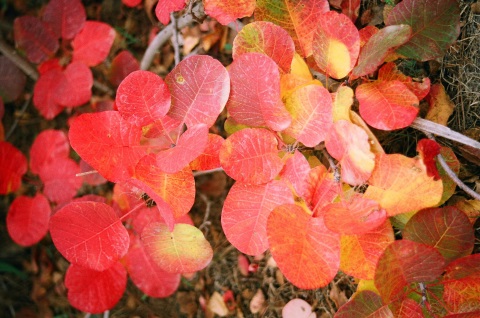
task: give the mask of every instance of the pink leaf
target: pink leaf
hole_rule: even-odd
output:
[[[8,194],[15,191],[19,189],[21,185],[21,179],[23,175],[27,172],[27,160],[24,154],[8,142],[0,141],[0,175],[2,176],[0,179],[0,195]]]
[[[55,161],[42,166],[38,173],[44,185],[43,193],[47,196],[50,201],[60,203],[68,201],[76,195],[82,184],[82,178],[75,175],[80,173],[80,167],[75,161],[69,158],[56,158]]]
[[[309,164],[307,160],[303,154],[296,149],[293,156],[287,159],[284,167],[280,173],[281,178],[290,182],[298,195],[303,197],[307,189],[307,178],[311,169]]]
[[[72,263],[87,267],[93,270],[103,271],[114,265],[127,252],[129,243],[129,236],[121,221],[111,207],[103,203],[89,202],[72,202],[61,209],[51,217],[50,224],[50,231],[54,244],[62,255]]]
[[[166,115],[170,107],[171,100],[170,93],[166,84],[160,76],[148,71],[139,70],[131,73],[124,79],[118,88],[116,98],[116,104],[120,114],[131,123],[140,126],[145,126],[159,120]]]
[[[46,26],[46,24],[36,17],[30,16],[21,16],[23,17],[16,18],[14,22],[14,34],[16,46],[20,49],[26,52],[27,58],[33,63],[40,63],[46,60],[55,54],[59,47],[58,41]]]
[[[38,193],[33,197],[21,196],[16,197],[9,208],[6,221],[7,229],[10,236],[17,244],[24,246],[30,246],[37,243],[47,234],[51,211],[50,205],[47,199],[42,194]]]
[[[310,304],[309,304],[305,301],[302,299],[296,298],[291,300],[283,307],[282,312],[282,317],[287,318],[316,318],[316,313],[312,312],[312,308]]]
[[[224,108],[230,92],[230,82],[228,73],[223,65],[218,61],[209,56],[203,55],[196,55],[185,59],[176,66],[167,76],[165,80],[170,90],[172,97],[172,104],[169,114],[172,118],[176,119],[186,124],[189,129],[194,125],[203,123],[210,127],[214,124],[218,116]]]
[[[93,85],[93,76],[91,70],[84,63],[78,62],[73,62],[67,66],[63,73],[63,77],[55,88],[52,94],[55,102],[65,107],[74,107],[79,106],[88,102],[92,95],[91,89]]]
[[[283,162],[279,156],[279,152],[277,148],[278,142],[274,134],[266,129],[253,128],[249,128],[238,131],[227,138],[220,150],[220,161],[226,173],[238,182],[256,184],[266,183],[276,177],[283,167]]]
[[[156,6],[155,11],[156,16],[162,24],[167,25],[170,21],[170,14],[173,12],[182,10],[185,6],[187,1],[183,0],[159,0]]]
[[[97,271],[74,264],[71,264],[66,273],[65,280],[65,286],[68,290],[68,300],[74,307],[82,311],[90,313],[101,313],[114,307],[116,303],[120,300],[126,288],[127,280],[127,272],[121,263],[115,262],[112,266],[102,271]]]
[[[38,134],[30,149],[30,168],[33,173],[39,174],[43,166],[47,165],[53,162],[58,158],[68,158],[70,150],[70,145],[66,134],[62,131],[59,130],[47,129]]]
[[[85,9],[80,0],[51,0],[44,9],[43,20],[48,23],[53,32],[57,38],[62,38],[68,40],[72,39],[84,26],[86,19],[86,14]]]
[[[141,135],[141,128],[131,125],[121,117],[119,113],[115,111],[106,111],[104,112],[80,115],[72,123],[69,133],[69,137],[72,148],[89,164],[108,180],[115,182],[125,179],[132,175],[134,168],[137,163],[146,153],[144,149],[139,147]]]
[[[273,130],[278,131],[286,129],[291,123],[291,118],[280,98],[280,75],[278,67],[274,61],[266,55],[259,53],[246,53],[239,56],[230,66],[229,72],[231,81],[231,93],[227,104],[227,108],[230,115],[237,123],[255,127],[267,126]]]
[[[258,255],[264,252],[268,249],[268,241],[266,229],[268,216],[273,209],[281,204],[294,203],[292,194],[285,181],[273,180],[266,184],[258,185],[248,185],[237,182],[231,188],[224,203],[221,220],[223,229],[229,242],[243,253],[250,255]]]
[[[103,62],[108,55],[116,35],[115,30],[109,25],[105,23],[94,21],[87,21],[81,31],[77,35],[72,42],[73,52],[73,62],[80,61],[89,66],[95,66]]]

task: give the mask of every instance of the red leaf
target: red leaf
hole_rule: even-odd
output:
[[[186,224],[177,224],[171,233],[165,224],[157,223],[150,223],[144,230],[141,237],[146,252],[157,265],[164,270],[170,273],[191,273],[205,268],[211,261],[213,254],[212,248],[200,230],[193,226]]]
[[[156,16],[162,24],[167,25],[170,21],[170,14],[173,12],[182,10],[185,6],[187,1],[183,0],[159,0],[156,6],[155,11]]]
[[[209,170],[219,168],[221,167],[219,156],[220,150],[225,140],[220,136],[216,134],[208,133],[208,140],[207,145],[203,152],[194,160],[190,164],[190,168],[193,170]]]
[[[66,205],[50,218],[50,232],[54,243],[60,253],[68,260],[72,263],[87,267],[93,270],[103,271],[114,265],[127,252],[129,244],[129,236],[121,221],[111,207],[103,203],[91,202],[73,202]]]
[[[252,15],[255,9],[255,0],[240,0],[233,2],[234,1],[211,0],[204,0],[205,13],[215,19],[222,24],[226,25],[240,18],[246,17]]]
[[[422,159],[426,167],[428,176],[434,177],[434,180],[438,180],[441,178],[438,170],[436,164],[435,158],[440,152],[441,147],[436,141],[428,139],[421,139],[417,144],[417,151]]]
[[[82,311],[90,313],[101,313],[114,307],[116,303],[120,300],[126,288],[127,278],[127,272],[121,263],[117,262],[104,271],[97,271],[82,267],[75,264],[71,264],[66,273],[65,280],[65,286],[68,290],[68,299],[71,305]]]
[[[351,80],[362,76],[367,75],[375,71],[379,65],[381,65],[388,54],[390,52],[396,47],[407,42],[410,38],[413,30],[407,25],[391,25],[393,26],[388,26],[380,30],[371,36],[365,45],[361,49],[357,65],[352,71]]]
[[[130,277],[133,282],[142,292],[151,297],[163,298],[172,295],[179,286],[181,275],[168,273],[161,269],[146,253],[143,245],[139,238],[136,236],[131,235],[131,242],[129,250],[123,259],[123,261]]]
[[[294,203],[292,194],[285,181],[273,180],[266,184],[258,185],[248,185],[237,182],[233,185],[228,194],[223,206],[221,221],[222,227],[229,242],[243,253],[250,255],[258,255],[264,252],[268,249],[267,226],[267,220],[270,213],[274,208],[280,205],[290,203]]]
[[[109,25],[105,23],[94,21],[87,21],[81,31],[77,35],[72,42],[73,52],[73,62],[80,61],[89,66],[95,66],[104,61],[108,54],[115,38],[116,34],[115,30]]]
[[[33,63],[40,63],[46,60],[55,54],[59,47],[58,41],[46,26],[46,24],[36,17],[30,16],[21,16],[23,17],[16,18],[14,22],[14,34],[16,46],[25,52],[29,60]]]
[[[54,97],[57,85],[63,80],[65,80],[64,76],[61,70],[55,68],[43,73],[41,73],[39,78],[34,87],[33,98],[33,104],[44,118],[48,119],[52,119],[62,112],[64,108],[58,103]]]
[[[295,47],[292,39],[288,33],[282,28],[270,22],[262,21],[255,21],[242,28],[233,41],[232,56],[235,61],[240,55],[251,52],[255,52],[262,53],[268,56],[274,61],[275,61],[282,72],[287,73],[290,73],[291,66],[295,51]]]
[[[38,193],[33,197],[21,196],[16,197],[9,208],[6,221],[7,229],[10,236],[17,244],[24,246],[30,246],[37,243],[47,234],[51,211],[50,205],[47,199],[42,194]]]
[[[435,208],[425,209],[418,212],[409,220],[402,232],[403,238],[409,240],[429,245],[437,249],[448,262],[467,255],[471,254],[474,246],[475,238],[473,231],[471,229],[471,224],[468,218],[465,214],[454,207],[445,207],[443,208]]]
[[[47,196],[50,201],[60,203],[68,201],[76,195],[81,186],[83,181],[81,177],[77,177],[76,174],[80,173],[80,167],[75,161],[69,158],[56,158],[54,162],[43,165],[39,171],[40,178],[44,184],[43,193]]]
[[[107,182],[107,180],[97,172],[91,173],[89,172],[93,172],[95,169],[88,164],[87,162],[82,159],[79,164],[81,172],[82,173],[88,173],[84,175],[83,174],[82,178],[84,182],[92,186],[97,186],[103,184]]]
[[[303,154],[297,150],[295,150],[294,154],[286,160],[285,165],[280,174],[281,178],[291,183],[297,194],[299,196],[303,197],[307,189],[307,178],[311,169],[309,164],[307,160]]]
[[[148,207],[144,203],[144,205],[132,219],[132,223],[133,229],[137,234],[141,234],[147,225],[153,223],[165,223],[164,219],[157,209],[154,207]],[[181,223],[185,224],[194,225],[192,220],[188,214],[186,214],[174,219],[175,224]]]
[[[427,0],[416,1],[412,0],[405,0],[395,6],[388,16],[385,21],[385,25],[398,25],[403,24],[410,25],[412,29],[412,36],[410,40],[396,50],[398,53],[407,57],[422,61],[431,60],[443,56],[448,48],[457,38],[460,32],[460,9],[456,0],[438,0],[434,2]]]
[[[422,307],[424,307],[422,305],[410,298],[406,298],[399,302],[394,302],[390,307],[391,309],[394,313],[396,318],[424,318]]]
[[[196,55],[185,59],[181,62],[166,76],[165,80],[170,90],[172,98],[172,105],[168,114],[173,118],[186,124],[188,128],[198,124],[206,124],[209,128],[214,124],[218,116],[224,108],[230,92],[230,83],[228,73],[223,65],[218,61],[209,56],[203,55]]]
[[[352,299],[341,307],[339,309],[335,315],[335,318],[344,318],[363,317],[394,318],[393,314],[387,305],[384,305],[380,296],[375,293],[371,291],[365,290],[367,291],[362,291],[353,295]]]
[[[78,62],[73,62],[67,66],[63,73],[63,76],[56,86],[49,88],[53,90],[52,94],[55,102],[65,107],[76,107],[86,103],[89,101],[92,95],[91,89],[93,85],[93,76],[91,71],[84,63]]]
[[[171,100],[170,93],[166,84],[160,76],[148,71],[139,70],[131,73],[124,79],[118,88],[116,98],[116,105],[122,117],[131,123],[140,126],[145,126],[159,120],[166,115],[170,107]]]
[[[175,173],[185,168],[196,158],[203,153],[207,145],[208,139],[208,127],[204,124],[198,124],[186,130],[179,138],[175,146],[175,147],[162,151],[157,154],[157,166],[163,171],[167,173]]]
[[[0,175],[2,176],[0,179],[0,194],[4,195],[15,191],[20,188],[21,184],[21,179],[23,175],[27,172],[27,160],[24,154],[8,142],[0,141]]]
[[[394,242],[387,247],[377,264],[377,269],[375,275],[375,285],[379,291],[385,303],[389,303],[397,298],[401,299],[408,290],[409,284],[417,282],[427,282],[435,280],[441,275],[445,268],[445,261],[438,251],[434,248],[427,245],[405,240],[401,240]]]
[[[20,96],[24,89],[26,82],[26,76],[10,59],[5,56],[0,56],[0,96],[6,104],[15,100]]]
[[[332,202],[341,192],[341,187],[339,182],[335,182],[333,175],[327,172],[325,166],[319,165],[311,170],[306,180],[307,184],[307,188],[304,195],[304,199],[311,209],[314,216],[318,216],[323,215],[323,207]]]
[[[430,90],[430,79],[427,77],[423,78],[422,82],[414,82],[411,77],[405,75],[398,70],[395,63],[389,62],[382,66],[378,72],[378,80],[387,81],[397,80],[405,84],[417,97],[419,101],[426,97]]]
[[[48,23],[55,36],[58,38],[62,38],[68,40],[73,39],[78,32],[83,28],[86,20],[86,14],[85,9],[80,0],[51,0],[44,9],[43,20]]]
[[[226,173],[238,182],[254,184],[261,184],[269,181],[276,177],[283,167],[283,162],[279,156],[279,152],[277,148],[278,141],[273,133],[265,129],[252,128],[248,128],[236,132],[226,139],[220,150],[220,161]]]
[[[131,125],[121,117],[119,113],[115,111],[107,111],[99,113],[83,114],[78,117],[72,122],[69,133],[69,137],[72,148],[88,163],[107,179],[114,182],[118,182],[131,176],[137,163],[146,153],[144,149],[139,147],[141,136],[141,128]]]
[[[291,118],[280,98],[280,75],[278,67],[274,61],[266,55],[259,53],[246,53],[239,56],[230,66],[229,71],[231,82],[231,93],[227,104],[227,108],[230,115],[237,123],[255,127],[265,126],[266,125],[273,130],[278,131],[286,129],[291,123]]]
[[[301,206],[290,204],[286,204],[278,207],[273,210],[268,218],[267,225],[268,242],[270,246],[270,250],[281,271],[290,282],[299,288],[306,289],[313,289],[322,287],[328,285],[335,276],[338,270],[340,261],[339,250],[340,252],[340,238],[338,234],[330,231],[325,226],[322,218],[310,216]]]
[[[419,111],[418,107],[419,103],[418,99],[415,94],[410,91],[402,82],[395,80],[393,81],[379,81],[363,84],[357,87],[356,92],[356,97],[360,104],[359,108],[360,114],[367,124],[377,129],[388,130],[392,130],[404,128],[410,125],[416,117]]]
[[[365,199],[360,194],[356,194],[347,201],[343,201],[332,203],[324,207],[323,209],[325,225],[331,230],[338,233],[348,235],[356,235],[365,234],[377,228],[383,224],[387,217],[386,211],[380,208],[376,201]]]
[[[131,53],[126,50],[124,50],[117,54],[111,63],[108,75],[108,80],[115,86],[119,86],[124,79],[131,73],[140,69],[139,63]]]
[[[370,149],[369,137],[365,131],[360,127],[346,120],[338,120],[333,126],[325,140],[325,144],[328,151],[335,159],[339,160],[341,167],[341,175],[342,181],[352,185],[361,185],[369,178],[374,168],[375,162],[375,156]]]
[[[300,87],[287,96],[285,103],[286,107],[292,118],[292,123],[284,132],[293,137],[308,147],[314,147],[324,140],[329,129],[333,121],[332,108],[332,100],[330,94],[326,89],[318,85],[313,84]]]
[[[360,49],[360,37],[357,29],[350,19],[346,15],[340,14],[334,11],[329,11],[323,15],[318,24],[313,40],[313,56],[319,68],[329,76],[338,79],[345,77],[352,70],[356,63]]]
[[[47,129],[38,134],[30,149],[30,168],[33,173],[39,174],[43,166],[53,163],[57,158],[69,158],[70,146],[67,136],[64,132],[59,130]]]
[[[122,0],[122,3],[127,6],[130,7],[135,7],[141,4],[142,2],[142,0]]]

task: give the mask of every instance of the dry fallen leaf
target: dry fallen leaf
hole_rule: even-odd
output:
[[[214,292],[211,296],[208,302],[207,307],[213,312],[218,315],[222,317],[224,317],[228,315],[229,311],[226,305],[222,296],[219,292]]]
[[[250,311],[254,314],[262,312],[266,307],[265,300],[265,296],[262,291],[261,289],[258,289],[256,293],[250,302]]]
[[[333,283],[330,291],[329,296],[329,297],[335,304],[337,308],[339,308],[348,301],[348,300],[345,294],[345,291],[340,291],[340,289],[334,284]]]
[[[316,313],[312,312],[312,308],[310,304],[309,304],[304,300],[297,298],[289,301],[282,310],[282,317],[285,318],[316,318]]]

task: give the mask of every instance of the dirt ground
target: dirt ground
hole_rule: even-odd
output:
[[[203,231],[214,249],[214,258],[207,268],[188,278],[184,277],[177,292],[167,299],[156,299],[147,297],[130,282],[122,299],[109,313],[110,317],[214,317],[213,313],[204,313],[203,305],[216,292],[222,295],[232,292],[233,296],[227,302],[230,317],[280,317],[283,306],[292,298],[301,298],[311,304],[318,317],[332,317],[338,307],[345,303],[355,290],[355,282],[347,275],[340,273],[330,285],[321,289],[308,291],[299,289],[289,283],[271,261],[268,252],[260,257],[247,257],[251,269],[247,273],[238,265],[239,257],[245,257],[229,244],[221,228],[220,217],[223,202],[233,181],[222,172],[196,177],[197,195],[191,215],[195,225]],[[69,305],[63,280],[68,263],[56,250],[49,236],[31,248],[23,248],[13,243],[6,230],[5,220],[8,207],[15,196],[0,196],[0,317],[85,317],[84,313],[79,312]],[[443,60],[417,64],[411,67],[426,74],[433,82],[442,80],[457,109],[448,124],[451,128],[477,139],[480,135],[478,124],[480,116],[480,56],[480,15],[471,2],[462,1],[462,30],[460,39],[449,51]],[[116,41],[111,52],[128,49],[140,60],[145,50],[153,24],[144,9],[127,9],[116,0],[97,1],[85,0],[89,19],[99,19],[111,24],[121,36],[122,41]],[[7,105],[4,122],[6,133],[16,121],[17,126],[8,140],[26,155],[36,135],[41,131],[50,128],[66,130],[68,114],[63,113],[51,121],[44,120],[31,105],[21,110],[32,91],[34,81],[28,80],[25,95],[12,105]],[[208,54],[228,65],[231,61],[231,44],[236,31],[207,20],[202,25],[184,29],[181,35],[184,56],[191,54]],[[2,0],[0,4],[0,28],[4,40],[13,45],[12,27],[14,18],[24,14],[34,14],[47,0]],[[382,143],[388,152],[400,152],[411,156],[415,155],[415,142],[422,135],[410,128],[383,138]],[[462,164],[460,176],[470,187],[480,186],[478,157],[469,155],[466,150],[445,140],[440,141],[453,147]],[[164,46],[161,53],[155,58],[152,70],[163,76],[173,67],[173,49],[170,43]],[[40,184],[38,176],[28,173],[24,177],[23,193],[33,193]],[[112,184],[102,186],[81,188],[83,194],[92,193],[111,196]],[[373,8],[382,9],[383,3],[379,0],[362,1],[361,13]],[[107,63],[93,69],[95,78],[106,83]],[[220,118],[215,127],[219,133],[223,133],[223,123]],[[103,98],[105,93],[94,90],[94,95]],[[477,221],[477,238],[480,237],[480,225]]]

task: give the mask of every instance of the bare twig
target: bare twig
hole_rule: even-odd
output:
[[[321,151],[322,153],[327,159],[329,163],[330,167],[333,171],[334,177],[335,182],[339,183],[341,178],[340,172],[338,168],[330,154],[327,152],[325,148],[324,147]]]
[[[147,70],[150,66],[152,62],[155,55],[160,47],[170,39],[174,33],[175,26],[174,23],[171,23],[163,29],[158,33],[150,44],[147,48],[140,64],[140,68],[143,70]],[[195,21],[195,18],[201,18],[205,17],[205,15],[202,2],[199,2],[193,6],[192,10],[188,12],[181,17],[177,21],[176,19],[178,29],[184,28]]]
[[[174,26],[173,31],[172,42],[174,50],[174,56],[175,66],[179,64],[180,62],[180,56],[179,39],[179,35],[177,23],[177,20],[173,12],[170,15],[173,26]]]
[[[442,167],[445,171],[448,176],[454,181],[457,186],[463,190],[469,195],[475,199],[480,201],[480,194],[476,192],[463,183],[448,165],[445,160],[441,154],[440,154],[436,156],[436,158],[438,162]],[[432,140],[435,140],[433,134],[429,132],[423,131],[428,138]]]
[[[201,193],[197,193],[204,202],[206,204],[205,213],[204,219],[202,223],[198,228],[201,230],[203,229],[201,228],[206,228],[206,232],[209,229],[206,227],[211,225],[211,221],[209,221],[210,212],[212,203],[208,198],[207,196]]]
[[[20,119],[23,115],[27,109],[29,104],[30,104],[31,99],[31,95],[29,93],[29,95],[24,102],[19,114],[16,117],[12,125],[9,130],[6,134],[5,136],[5,140],[8,140],[11,136],[16,128]]]

